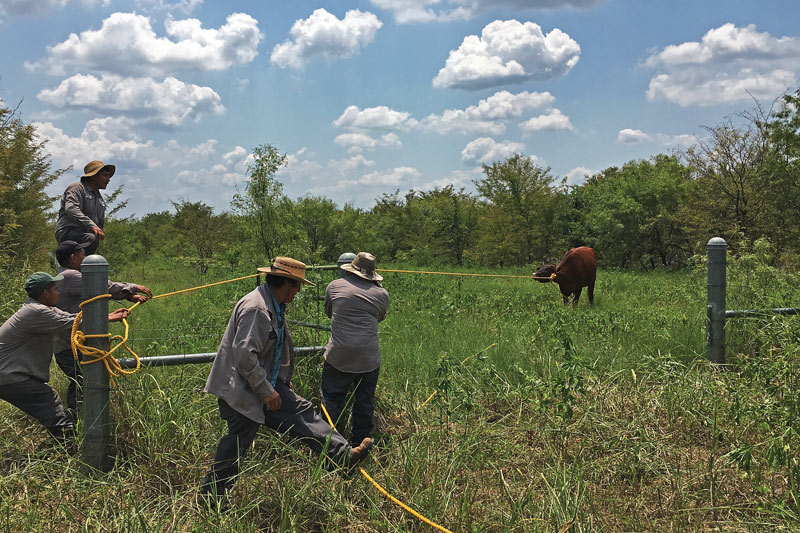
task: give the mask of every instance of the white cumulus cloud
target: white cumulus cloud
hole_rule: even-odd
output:
[[[456,88],[474,90],[532,79],[547,79],[565,74],[578,62],[581,50],[579,44],[557,27],[545,35],[540,26],[532,22],[522,23],[516,20],[497,20],[484,27],[481,36],[474,35],[466,36],[458,49],[451,51],[445,65],[433,80],[433,86],[439,88]]]
[[[510,141],[496,142],[494,139],[486,137],[480,137],[468,143],[461,153],[461,157],[463,161],[474,164],[479,163],[488,164],[493,162],[507,159],[516,153],[522,153],[525,149],[525,145],[521,143]]]
[[[173,77],[167,77],[162,83],[149,78],[125,78],[115,75],[102,75],[100,79],[92,75],[76,74],[60,83],[56,88],[43,90],[36,96],[40,100],[58,108],[75,109],[88,109],[101,114],[123,114],[149,122],[154,122],[171,126],[179,125],[188,119],[197,119],[201,113],[223,114],[225,110],[220,97],[213,89],[185,83]]]
[[[467,20],[476,16],[481,12],[504,7],[516,10],[539,8],[544,9],[568,8],[587,9],[603,0],[371,0],[372,4],[380,8],[392,11],[395,19],[399,24],[425,22],[442,22],[452,20]]]
[[[354,131],[365,131],[374,129],[393,130],[405,130],[416,127],[418,124],[416,120],[411,117],[410,113],[391,109],[385,106],[378,106],[361,110],[358,106],[350,105],[345,110],[340,117],[333,121],[332,125],[338,128],[348,129]]]
[[[480,100],[477,105],[470,106],[463,110],[453,109],[445,110],[441,115],[431,114],[421,122],[425,128],[440,134],[446,134],[451,132],[466,133],[483,133],[498,135],[504,132],[506,127],[504,121],[510,118],[517,117],[532,109],[542,108],[549,109],[556,99],[548,92],[539,93],[525,91],[517,94],[513,94],[507,91],[499,91],[486,99]]]
[[[625,128],[618,132],[617,142],[620,143],[637,144],[635,143],[649,142],[659,144],[668,147],[683,149],[688,148],[697,143],[697,138],[693,135],[689,134],[669,135],[661,133],[655,133],[649,134],[637,129]]]
[[[271,62],[282,68],[300,69],[313,59],[320,57],[330,60],[351,57],[360,49],[372,42],[378,29],[382,26],[382,22],[372,13],[355,10],[349,10],[341,20],[324,9],[319,7],[306,19],[296,20],[290,31],[292,38],[274,47],[270,58]]]
[[[339,135],[333,140],[335,144],[345,147],[349,153],[360,153],[366,150],[370,151],[374,150],[378,147],[393,148],[400,148],[402,144],[398,136],[394,133],[389,132],[377,139],[363,133],[347,133]]]
[[[105,72],[126,75],[141,75],[163,77],[178,71],[217,71],[252,61],[257,55],[257,46],[263,35],[258,28],[258,23],[252,16],[242,13],[235,13],[228,16],[224,25],[217,29],[203,28],[200,19],[175,20],[170,17],[165,23],[166,37],[158,37],[147,17],[133,13],[114,13],[104,20],[100,30],[87,30],[77,34],[71,34],[64,42],[48,47],[46,57],[39,61],[25,64],[29,70],[44,70],[53,75],[64,75],[69,69]]]
[[[530,132],[544,130],[573,130],[573,127],[568,116],[564,115],[559,109],[551,109],[548,113],[533,117],[521,123],[520,128],[526,132]]]
[[[584,183],[588,177],[598,173],[598,171],[587,168],[588,167],[578,166],[569,171],[566,175],[568,185],[580,185]]]
[[[653,53],[645,60],[644,66],[662,71],[651,78],[646,95],[649,100],[664,100],[683,106],[707,106],[723,103],[746,101],[753,97],[760,99],[772,99],[798,84],[798,74],[800,70],[800,37],[775,37],[765,32],[758,32],[755,26],[738,27],[730,22],[710,30],[698,41],[670,45]]]

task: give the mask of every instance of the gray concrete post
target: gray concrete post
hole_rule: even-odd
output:
[[[110,432],[109,391],[109,377],[104,364],[100,362],[82,366],[84,377],[83,387],[84,391],[83,411],[84,433],[82,445],[82,454],[86,463],[99,470],[107,472],[110,468],[109,450]],[[84,259],[81,269],[82,273],[82,296],[84,300],[108,292],[108,277],[109,265],[104,257],[94,254]],[[108,299],[101,299],[83,306],[82,325],[83,332],[88,335],[108,333]],[[110,342],[108,338],[87,339],[86,345],[106,351],[110,349]]]
[[[352,263],[356,256],[356,254],[352,253],[344,253],[340,255],[337,261],[338,268],[337,272],[339,278],[343,278],[345,275],[345,271],[341,267],[345,264]]]
[[[726,277],[727,245],[724,239],[716,237],[709,240],[707,244],[708,269],[707,288],[707,358],[712,362],[720,364],[725,362]]]

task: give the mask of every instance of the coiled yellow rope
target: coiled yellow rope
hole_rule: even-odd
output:
[[[121,320],[125,328],[124,336],[107,334],[87,335],[79,330],[82,320],[82,310],[75,317],[70,337],[73,356],[78,361],[78,351],[90,359],[78,362],[83,365],[91,364],[102,361],[112,379],[122,375],[131,375],[138,371],[141,367],[139,356],[127,345],[129,330],[129,325],[126,319]],[[260,273],[236,278],[153,296],[152,300],[189,292],[222,284],[229,283],[259,276]],[[122,367],[113,355],[120,347],[124,347],[135,359],[136,365],[134,369],[128,370]],[[108,351],[85,345],[85,340],[91,338],[108,338],[112,341],[119,340],[120,342]],[[111,294],[103,294],[84,301],[80,303],[81,309],[87,304],[103,298],[111,298]],[[142,302],[137,302],[128,309],[132,311]]]
[[[74,360],[79,360],[78,351],[90,359],[78,362],[83,365],[102,361],[111,378],[115,378],[121,375],[131,375],[140,369],[140,361],[138,355],[126,344],[129,331],[127,320],[122,319],[125,329],[125,335],[97,334],[87,335],[79,330],[82,320],[82,310],[75,316],[70,337]],[[125,370],[112,355],[119,347],[123,347],[136,359],[136,367],[132,370]],[[108,338],[113,341],[119,339],[119,343],[108,351],[85,345],[85,340],[91,338]],[[103,298],[111,298],[111,294],[103,294],[91,298],[80,303],[81,310],[87,304]]]

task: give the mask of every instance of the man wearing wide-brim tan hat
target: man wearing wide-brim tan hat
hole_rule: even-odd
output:
[[[240,468],[240,463],[251,446],[259,427],[263,425],[301,440],[318,453],[323,453],[335,463],[350,468],[364,458],[372,444],[371,439],[365,439],[354,447],[317,414],[312,404],[294,392],[290,384],[294,366],[294,348],[284,313],[286,307],[300,291],[303,284],[315,285],[306,278],[306,265],[289,257],[277,257],[271,265],[257,270],[266,274],[266,282],[245,296],[236,304],[216,356],[204,390],[218,397],[219,413],[228,424],[228,433],[219,441],[213,462],[206,474],[199,492],[213,504],[232,486]]]
[[[375,272],[375,258],[371,253],[359,252],[351,263],[341,267],[346,273],[345,277],[333,281],[327,286],[325,296],[325,312],[331,319],[331,337],[325,349],[321,385],[321,397],[326,409],[337,427],[343,431],[347,414],[343,411],[348,403],[348,396],[352,393],[352,430],[349,437],[352,444],[370,436],[374,423],[375,394],[381,363],[381,355],[378,337],[378,323],[386,317],[389,304],[389,295],[379,282],[384,278]]]
[[[62,196],[55,234],[58,244],[68,239],[80,243],[90,243],[86,250],[86,255],[90,255],[96,252],[100,242],[105,238],[103,230],[105,218],[106,203],[100,191],[106,189],[109,182],[115,171],[115,166],[95,160],[88,163],[84,168],[84,173],[79,182],[69,185]]]

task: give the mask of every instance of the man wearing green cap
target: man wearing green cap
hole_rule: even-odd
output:
[[[44,272],[37,272],[26,278],[25,287],[28,297],[19,310],[0,326],[0,397],[35,418],[58,440],[70,439],[74,432],[73,424],[65,413],[61,400],[57,393],[48,383],[54,336],[70,331],[76,315],[54,308],[60,294],[55,282],[63,280],[63,276],[53,276]],[[119,321],[128,316],[129,311],[126,307],[108,314],[109,321]]]
[[[90,243],[85,254],[90,255],[96,252],[100,242],[105,238],[103,230],[105,215],[106,204],[100,192],[106,188],[115,171],[115,166],[96,160],[87,164],[84,168],[84,174],[79,182],[69,185],[62,196],[55,234],[58,244],[68,239],[81,243]]]

